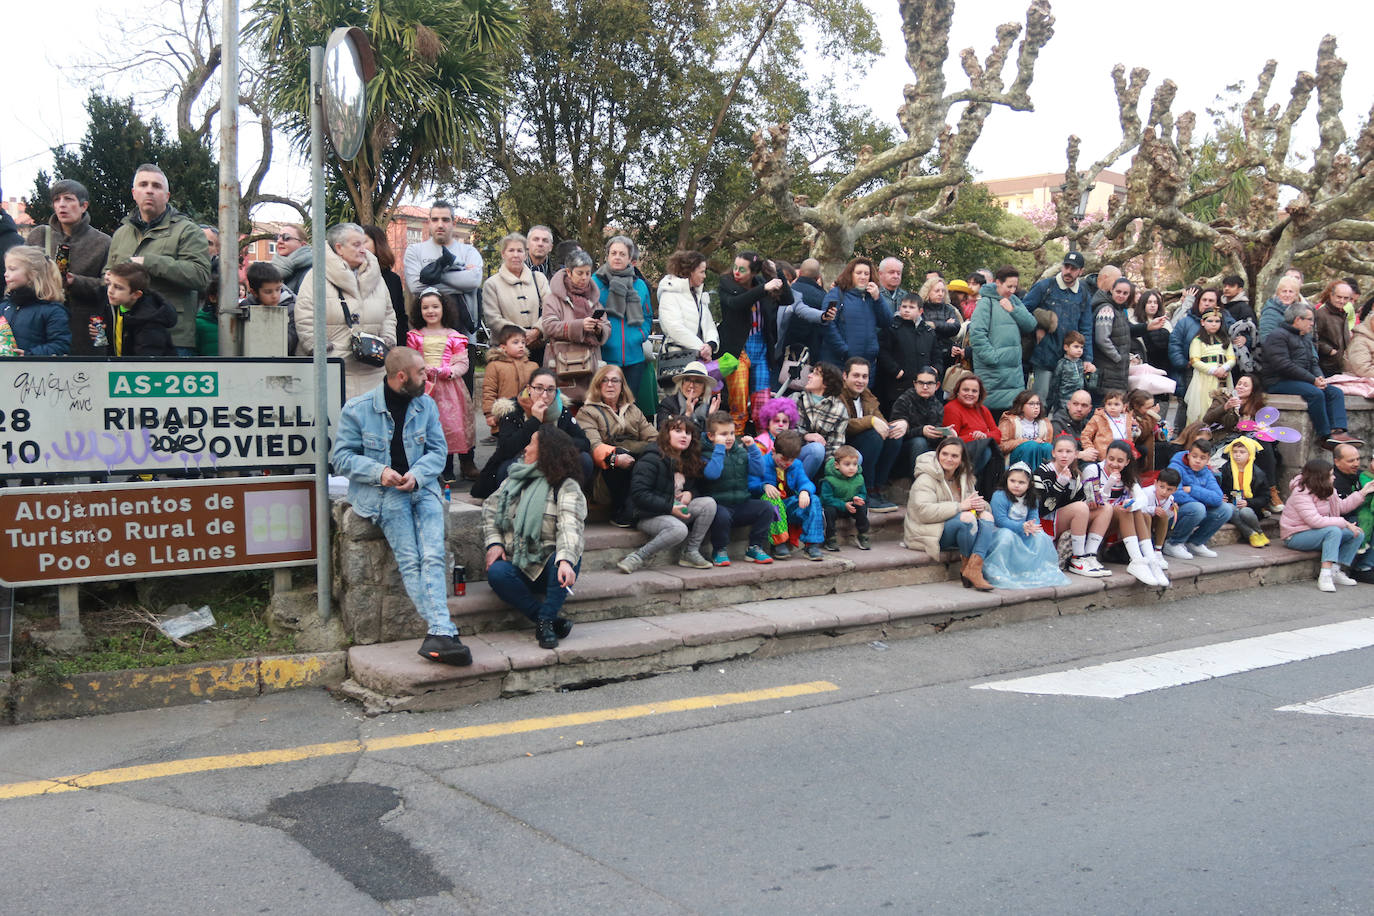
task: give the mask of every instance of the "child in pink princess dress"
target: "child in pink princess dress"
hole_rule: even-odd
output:
[[[473,415],[463,377],[469,366],[468,340],[458,329],[458,317],[455,306],[434,290],[425,290],[414,302],[410,318],[413,329],[407,333],[406,344],[421,353],[425,360],[427,380],[426,391],[436,402],[447,444],[448,458],[442,477],[445,483],[454,482],[453,455],[467,453],[476,439]]]

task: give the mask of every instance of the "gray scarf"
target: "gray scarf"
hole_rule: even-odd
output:
[[[607,290],[606,309],[609,315],[615,316],[623,323],[628,321],[639,322],[643,319],[642,304],[634,284],[636,278],[633,266],[629,265],[621,271],[612,271],[607,264],[603,264],[596,272],[596,276],[601,278]]]

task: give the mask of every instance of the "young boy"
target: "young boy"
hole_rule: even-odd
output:
[[[1063,341],[1063,356],[1054,369],[1050,381],[1049,402],[1043,406],[1042,415],[1048,417],[1058,410],[1063,409],[1074,392],[1085,387],[1085,376],[1082,359],[1085,345],[1085,337],[1077,331],[1070,331],[1065,334]]]
[[[1187,451],[1175,455],[1168,466],[1179,474],[1180,482],[1175,496],[1178,511],[1177,518],[1163,551],[1166,556],[1189,560],[1197,556],[1213,559],[1218,554],[1205,544],[1232,516],[1235,507],[1225,501],[1218,479],[1209,466],[1211,443],[1206,439],[1197,439]]]
[[[1222,465],[1220,485],[1227,502],[1235,506],[1231,521],[1252,547],[1268,546],[1269,540],[1260,527],[1260,513],[1264,511],[1270,484],[1263,472],[1254,462],[1255,454],[1263,448],[1256,440],[1243,436],[1229,442],[1224,449],[1230,459]]]
[[[154,291],[149,289],[150,275],[144,267],[132,262],[123,262],[108,269],[106,293],[111,309],[111,330],[110,339],[116,356],[176,356],[170,331],[177,321],[177,313],[173,306]]]
[[[940,371],[942,363],[939,344],[934,328],[923,320],[921,300],[918,295],[907,294],[899,304],[898,310],[889,327],[880,329],[878,365],[881,382],[878,392],[881,409],[889,412],[894,401],[903,393],[911,389],[914,376],[924,367],[931,366]]]
[[[277,269],[267,262],[253,262],[247,266],[246,278],[250,293],[239,302],[241,307],[253,306],[286,307],[288,311],[286,355],[294,355],[298,341],[294,318],[295,294],[283,283],[281,275]]]
[[[821,499],[824,515],[824,549],[828,551],[838,551],[839,547],[835,532],[836,519],[842,514],[854,521],[859,549],[871,550],[867,509],[867,494],[863,477],[859,472],[861,456],[853,446],[845,445],[837,449],[834,457],[826,461],[821,489]]]
[[[769,470],[766,460],[750,436],[736,441],[734,418],[726,411],[714,411],[706,417],[707,443],[711,449],[703,471],[706,493],[716,501],[717,511],[710,530],[714,566],[730,566],[727,550],[731,528],[748,525],[750,529],[745,560],[768,565],[774,561],[764,545],[768,543],[770,526],[775,516],[774,509],[757,497],[763,493],[763,482]]]
[[[1156,578],[1167,585],[1168,579],[1164,572],[1168,565],[1162,550],[1170,525],[1175,513],[1174,496],[1180,482],[1179,472],[1171,467],[1160,471],[1153,487],[1143,487],[1134,507],[1136,511],[1152,516],[1151,531],[1152,537],[1149,543],[1141,543],[1142,555],[1147,559]]]
[[[498,421],[493,414],[493,406],[498,400],[508,398],[514,399],[523,391],[537,365],[527,358],[527,352],[524,329],[514,324],[508,324],[497,333],[494,347],[487,352],[483,380],[483,412],[492,434],[496,433]]]
[[[806,474],[799,459],[803,443],[802,435],[797,430],[781,430],[774,439],[774,447],[770,457],[773,473],[763,481],[762,492],[771,500],[778,500],[782,508],[780,518],[783,540],[775,545],[773,555],[774,559],[787,559],[791,554],[788,539],[789,523],[796,523],[800,529],[800,542],[807,560],[818,561],[823,559],[820,549],[824,534],[824,516],[814,484]]]
[[[897,459],[903,468],[921,454],[931,449],[944,437],[954,432],[943,423],[944,403],[940,396],[939,375],[935,367],[927,366],[916,371],[912,387],[900,394],[888,415],[892,421],[904,420],[907,424],[905,453]]]

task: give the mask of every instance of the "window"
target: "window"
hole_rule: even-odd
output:
[[[275,242],[268,240],[267,245],[268,255],[276,255],[276,246]]]

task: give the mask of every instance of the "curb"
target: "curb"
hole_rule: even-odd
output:
[[[167,667],[119,670],[76,675],[53,683],[31,678],[14,678],[0,685],[0,706],[4,707],[3,725],[186,705],[205,701],[249,697],[304,687],[336,687],[346,679],[347,651],[335,651],[233,659]]]

